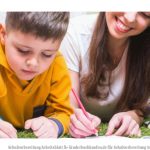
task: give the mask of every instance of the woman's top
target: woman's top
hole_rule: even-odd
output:
[[[87,14],[89,15],[84,15],[71,18],[68,29],[67,33],[61,45],[61,51],[63,54],[66,60],[69,69],[71,70],[79,73],[80,80],[81,82],[82,77],[85,76],[88,71],[89,64],[88,59],[89,61],[88,54],[88,49],[92,35],[96,21],[98,15],[96,14]],[[112,71],[110,90],[108,97],[105,99],[100,100],[90,97],[87,98],[84,96],[82,91],[84,90],[82,84],[80,83],[80,97],[83,104],[87,111],[93,114],[98,116],[104,121],[108,121],[112,116],[115,112],[115,107],[122,93],[124,85],[125,79],[125,68],[127,52],[127,47],[117,67]]]

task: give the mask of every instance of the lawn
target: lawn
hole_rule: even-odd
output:
[[[33,135],[32,131],[28,130],[30,131],[24,130],[26,131],[18,131],[18,138],[36,138],[34,134]],[[144,123],[141,127],[142,135],[140,136],[150,136],[150,130]],[[100,131],[99,129],[98,135],[101,136],[105,135],[107,128],[107,124],[102,123],[100,126]],[[146,118],[148,119],[145,119],[145,121],[149,121],[148,120],[150,121],[150,118]],[[69,139],[70,135],[66,135],[63,137],[68,137]],[[133,138],[132,136],[131,138]]]

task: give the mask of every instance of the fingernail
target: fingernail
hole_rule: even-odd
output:
[[[98,136],[98,132],[94,134],[96,135],[94,136]]]

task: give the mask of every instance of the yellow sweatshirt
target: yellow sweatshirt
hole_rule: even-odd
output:
[[[71,106],[70,107],[69,95],[71,84],[67,68],[64,59],[60,53],[57,54],[56,57],[51,65],[48,70],[40,75],[36,76],[31,82],[19,80],[12,70],[10,68],[7,62],[4,52],[4,48],[0,44],[0,115],[4,120],[9,122],[13,125],[18,128],[24,128],[24,124],[26,120],[36,117],[43,116],[54,118],[59,120],[62,124],[64,129],[64,133],[66,133],[68,127],[70,115],[73,112]]]

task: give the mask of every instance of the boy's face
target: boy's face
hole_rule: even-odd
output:
[[[8,63],[19,79],[24,80],[31,80],[36,76],[42,73],[47,70],[54,59],[59,48],[61,41],[62,40],[55,40],[49,39],[45,41],[43,39],[34,37],[34,36],[29,34],[25,34],[19,31],[10,31],[10,32],[4,35],[5,48],[5,52]]]

